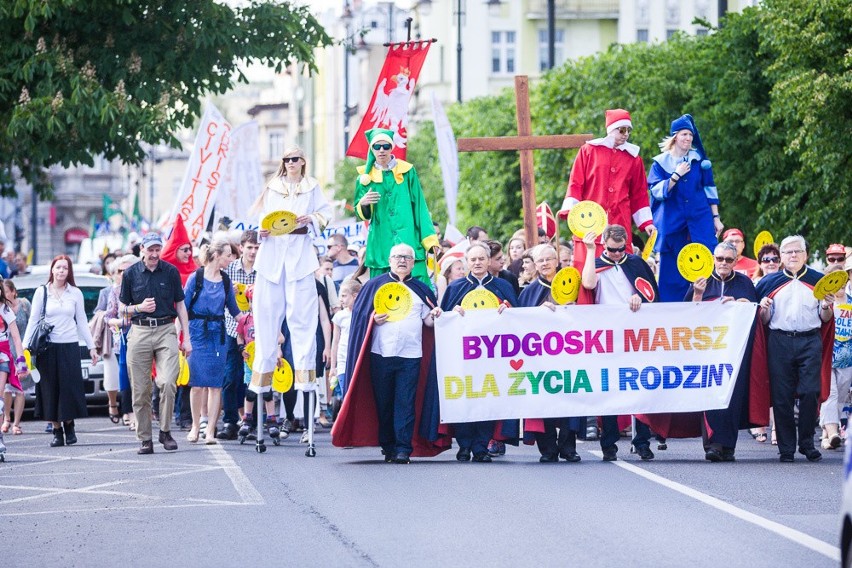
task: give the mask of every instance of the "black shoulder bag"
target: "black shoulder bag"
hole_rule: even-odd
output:
[[[45,319],[46,309],[46,303],[48,298],[47,284],[43,288],[44,292],[43,303],[40,318],[37,324],[34,332],[27,347],[32,357],[36,358],[46,352],[49,342],[49,335],[55,327],[47,323]]]

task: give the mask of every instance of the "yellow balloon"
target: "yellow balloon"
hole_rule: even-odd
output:
[[[273,373],[272,382],[272,389],[277,392],[282,393],[286,393],[292,388],[294,379],[294,374],[291,366],[288,361],[283,360],[283,365],[277,366]]]
[[[649,236],[642,251],[641,255],[643,259],[647,261],[650,257],[653,252],[656,241],[657,239],[658,233],[655,229]]]
[[[754,255],[757,259],[760,249],[765,245],[774,243],[774,239],[769,231],[764,230],[757,234],[754,240],[753,249],[754,247]]]
[[[694,282],[700,278],[706,278],[711,275],[714,267],[714,261],[712,253],[705,245],[698,243],[692,243],[685,246],[679,253],[677,259],[677,265],[680,273],[688,282]]]
[[[834,294],[844,287],[848,281],[848,274],[846,271],[838,270],[824,275],[817,283],[814,287],[813,292],[814,297],[819,300],[824,299],[827,294]]]
[[[288,234],[297,228],[296,221],[297,217],[295,213],[284,210],[279,210],[268,214],[261,220],[261,229],[268,230],[270,235],[277,236]]]
[[[245,345],[244,351],[248,354],[248,358],[246,362],[250,369],[253,368],[253,365],[255,353],[255,343],[256,342],[252,341]]]
[[[465,310],[494,309],[499,308],[500,302],[497,296],[490,291],[484,288],[478,288],[467,293],[463,298],[460,306]]]
[[[568,224],[570,229],[574,235],[581,239],[589,232],[593,232],[597,235],[601,235],[607,224],[607,216],[605,211],[602,206],[595,202],[586,200],[578,203],[572,207],[568,216]]]
[[[377,314],[388,314],[388,321],[393,322],[402,320],[410,313],[413,301],[408,287],[401,283],[397,282],[390,282],[381,286],[377,291],[374,297],[374,309]]]
[[[186,358],[183,353],[179,353],[179,371],[176,384],[179,386],[187,386],[189,383],[189,379],[190,375],[188,363]]]
[[[580,289],[581,279],[581,273],[574,267],[566,267],[557,272],[551,284],[551,294],[555,302],[560,305],[563,305],[577,301]]]
[[[244,312],[250,310],[250,305],[248,300],[246,294],[247,285],[242,283],[236,283],[236,292],[235,297],[236,303],[239,309]]]

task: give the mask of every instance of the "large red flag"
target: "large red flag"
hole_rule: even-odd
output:
[[[367,111],[346,152],[347,156],[367,159],[368,145],[364,132],[373,128],[382,128],[394,131],[395,146],[393,153],[398,159],[404,159],[406,155],[409,101],[431,43],[427,40],[394,44],[390,46]]]

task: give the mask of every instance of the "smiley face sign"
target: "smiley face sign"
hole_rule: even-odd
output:
[[[261,229],[267,230],[273,236],[277,236],[289,234],[298,227],[296,221],[297,217],[295,213],[284,210],[279,210],[268,214],[261,220]]]
[[[283,365],[277,366],[273,373],[272,380],[272,389],[277,392],[282,394],[287,392],[292,388],[294,379],[294,374],[291,366],[288,361],[283,360]]]
[[[774,243],[774,239],[769,231],[764,230],[757,234],[754,240],[753,249],[754,247],[754,255],[756,259],[759,255],[759,252],[765,245]]]
[[[250,310],[250,305],[248,300],[246,294],[247,285],[242,283],[236,283],[235,286],[236,289],[235,296],[236,303],[239,309],[244,312]]]
[[[462,300],[461,307],[465,310],[494,309],[499,307],[500,302],[496,295],[484,288],[478,288],[467,293]]]
[[[824,275],[817,283],[814,287],[813,292],[814,297],[818,300],[824,299],[827,294],[834,294],[844,287],[848,281],[848,273],[842,270],[838,270]]]
[[[657,231],[653,231],[646,242],[641,254],[642,259],[647,261],[650,257],[653,252],[657,238],[658,233]]]
[[[29,371],[33,370],[32,360],[30,352],[28,349],[25,349],[23,353],[25,360],[26,366]]]
[[[581,239],[589,232],[593,232],[597,235],[601,235],[607,223],[607,216],[605,211],[598,203],[591,201],[581,201],[572,207],[568,217],[568,225],[574,235]]]
[[[558,271],[554,277],[551,286],[551,294],[556,303],[560,305],[576,302],[579,294],[581,279],[581,273],[574,267],[567,267]]]
[[[411,294],[407,286],[398,282],[390,282],[381,286],[377,291],[374,298],[374,308],[377,314],[388,314],[388,321],[393,322],[399,321],[405,318],[411,310],[412,302]]]
[[[256,342],[252,341],[245,345],[244,351],[248,354],[248,358],[246,361],[247,364],[251,369],[253,366],[255,351],[255,343]]]
[[[189,378],[190,374],[187,359],[183,353],[179,353],[179,372],[176,383],[177,386],[187,386],[189,383]]]
[[[678,269],[681,275],[689,282],[694,282],[700,278],[706,278],[711,275],[714,267],[714,261],[712,253],[705,245],[698,243],[691,243],[682,248],[678,255],[677,262]]]

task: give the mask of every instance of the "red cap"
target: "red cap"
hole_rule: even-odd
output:
[[[629,112],[623,109],[614,109],[605,111],[606,125],[606,131],[608,133],[615,129],[626,126],[632,128],[632,124]]]
[[[837,254],[843,255],[845,258],[846,254],[846,250],[843,244],[834,243],[830,245],[826,250],[826,255]]]
[[[740,238],[744,239],[744,235],[741,230],[740,230],[736,228],[731,228],[724,232],[723,237],[723,242],[725,239],[726,241],[729,236],[734,235],[738,235],[741,237]]]

